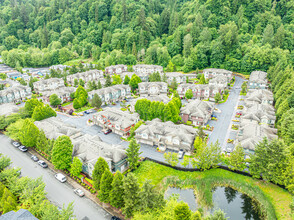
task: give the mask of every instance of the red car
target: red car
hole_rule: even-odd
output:
[[[112,132],[112,130],[110,129],[108,129],[104,131],[105,136],[106,135]]]

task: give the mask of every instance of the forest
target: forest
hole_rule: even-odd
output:
[[[5,63],[13,67],[32,67],[47,66],[62,63],[74,59],[90,59],[102,69],[109,65],[122,63],[130,65],[137,63],[157,64],[166,67],[170,61],[176,66],[176,70],[187,72],[208,67],[223,68],[238,72],[249,73],[254,70],[262,70],[266,71],[280,60],[284,66],[292,65],[294,61],[293,49],[294,45],[294,27],[293,20],[294,0],[273,1],[269,0],[189,0],[143,0],[139,1],[129,0],[52,0],[14,0],[0,0],[0,52]]]

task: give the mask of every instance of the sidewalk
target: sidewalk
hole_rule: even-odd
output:
[[[79,188],[83,190],[85,194],[85,196],[94,202],[102,208],[111,215],[114,216],[116,216],[123,220],[126,217],[124,217],[119,209],[113,207],[107,203],[103,203],[97,198],[97,194],[99,193],[92,194],[89,190],[85,188],[73,179],[70,175],[71,174],[67,174],[63,171],[54,169],[54,167],[52,163],[45,158],[34,149],[32,148],[28,148],[28,152],[31,154],[37,155],[39,159],[45,161],[47,164],[49,169],[55,173],[61,173],[67,177],[67,183],[71,185],[74,188]]]

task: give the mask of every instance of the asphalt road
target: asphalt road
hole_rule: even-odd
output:
[[[87,198],[81,198],[74,194],[72,186],[67,183],[61,183],[55,179],[53,171],[48,169],[44,169],[30,159],[30,153],[24,153],[20,151],[12,145],[10,139],[4,135],[0,134],[0,152],[5,155],[11,158],[14,167],[20,167],[21,169],[22,176],[27,176],[33,178],[37,178],[42,176],[43,180],[46,185],[45,189],[47,193],[47,197],[51,202],[62,208],[63,204],[67,206],[69,203],[74,202],[74,213],[78,220],[86,219],[95,220],[108,220],[112,217],[103,209]]]

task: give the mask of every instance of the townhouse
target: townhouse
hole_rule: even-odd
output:
[[[141,73],[129,72],[125,72],[121,74],[121,77],[124,82],[124,79],[127,75],[131,80],[131,78],[133,75],[134,74],[135,74],[140,78],[142,82],[148,82],[149,80],[149,75],[147,74]]]
[[[193,125],[197,126],[206,124],[211,118],[211,116],[214,110],[215,105],[213,102],[203,101],[197,99],[190,102],[180,109],[180,115],[182,119],[186,124],[187,121],[191,121]]]
[[[38,81],[33,83],[34,89],[36,92],[37,93],[41,93],[45,91],[52,90],[55,90],[59,88],[64,87],[64,80],[61,78],[49,78],[51,79],[46,79]],[[51,91],[53,92],[55,91]]]
[[[150,65],[142,64],[138,64],[133,66],[133,71],[137,74],[147,74],[149,75],[156,72],[161,73],[159,74],[163,73],[163,67],[158,65]]]
[[[245,104],[246,105],[248,105],[256,103],[261,104],[268,104],[273,105],[274,99],[273,94],[272,92],[268,90],[252,89],[250,90],[249,90],[247,94],[245,100],[244,98]]]
[[[101,127],[102,127],[103,130],[108,129],[110,129],[115,133],[125,137],[129,136],[130,132],[130,130],[139,120],[139,114],[135,113],[131,114],[130,113],[126,111],[122,111],[119,109],[107,107],[102,111],[98,112],[93,115],[93,123]]]
[[[270,142],[274,139],[278,138],[277,133],[277,129],[269,127],[269,126],[264,124],[260,125],[256,123],[248,122],[250,123],[241,123],[236,140],[235,145],[240,145],[244,148],[246,153],[251,153],[255,151],[255,146],[265,138],[267,138]]]
[[[227,77],[228,78],[228,82],[230,82],[233,76],[233,72],[228,70],[222,69],[208,68],[210,69],[204,69],[203,72],[205,79],[211,79],[217,76],[222,75]]]
[[[53,65],[49,67],[50,71],[52,68],[52,70],[56,70],[57,72],[57,70],[62,71],[67,68],[70,68],[70,66],[64,65],[58,64],[60,65]]]
[[[149,101],[154,102],[152,101],[160,102],[164,102],[162,103],[167,104],[170,100],[171,102],[171,97],[170,99],[167,95],[161,94],[162,95],[150,96],[144,97],[140,97],[135,99],[131,99],[130,102],[130,106],[129,108],[130,112],[135,112],[135,105],[138,100],[146,98],[145,99],[151,100]]]
[[[19,72],[17,71],[10,71],[6,73],[7,77],[8,78],[13,79],[22,78],[23,75]]]
[[[197,75],[195,74],[184,74],[180,72],[168,72],[166,73],[167,83],[170,84],[173,82],[174,78],[175,78],[175,79],[178,84],[185,83],[187,82],[187,78],[188,80],[197,78]],[[163,72],[161,75],[161,78],[163,78],[164,74]]]
[[[119,74],[119,75],[123,73],[123,72],[127,72],[128,70],[127,65],[120,64],[118,65],[113,65],[105,68],[105,73],[108,74]]]
[[[267,87],[267,73],[262,71],[253,71],[250,75],[250,77],[248,83],[248,89],[266,89]]]
[[[225,85],[218,85],[200,84],[190,84],[184,83],[186,84],[182,84],[178,85],[177,90],[178,93],[181,98],[185,97],[185,94],[187,90],[191,89],[193,93],[193,98],[202,100],[205,99],[214,98],[215,94],[219,93],[222,94],[226,87]]]
[[[120,85],[116,85],[100,89],[91,91],[88,94],[88,99],[91,100],[94,96],[94,94],[98,94],[100,97],[103,104],[111,104],[109,103],[120,101],[125,99],[131,97],[131,89],[129,85],[125,85],[119,84]]]
[[[139,93],[142,97],[151,96],[157,95],[164,94],[166,95],[168,91],[168,87],[167,83],[163,82],[141,82],[143,83],[139,83],[138,86]]]
[[[48,139],[55,139],[59,137],[64,135],[68,136],[71,140],[73,145],[73,157],[78,157],[82,161],[83,165],[83,172],[91,176],[94,169],[94,166],[100,156],[107,161],[109,167],[112,172],[119,170],[123,173],[127,167],[126,155],[124,147],[120,145],[116,145],[108,144],[104,142],[97,136],[92,136],[88,134],[83,134],[80,129],[78,129],[74,126],[63,122],[60,118],[52,117],[51,118],[45,119],[41,121],[34,121],[35,124],[39,129],[44,131],[45,135]]]
[[[19,86],[10,87],[4,90],[0,90],[0,104],[5,103],[14,103],[23,101],[31,97],[32,94],[31,89],[29,86],[17,85]]]
[[[67,82],[73,86],[76,79],[77,80],[79,81],[81,78],[86,84],[87,82],[95,80],[93,81],[101,80],[99,79],[103,78],[103,71],[101,70],[94,69],[92,70],[91,70],[84,72],[77,73],[72,75],[68,75],[67,78]]]
[[[228,83],[230,82],[228,78],[226,76],[222,75],[218,75],[213,78],[209,80],[208,84],[214,86],[224,86],[225,89],[229,88],[228,87]]]
[[[246,106],[245,107],[242,112],[243,112],[243,114],[240,119],[241,123],[244,123],[255,122],[259,124],[266,124],[272,127],[274,126],[276,118],[275,114],[275,110],[273,106],[268,104],[263,104],[253,103]]]
[[[153,119],[152,121],[148,121],[140,126],[135,132],[135,137],[139,144],[140,143],[146,144],[157,147],[162,151],[169,149],[177,151],[181,149],[188,153],[192,152],[194,148],[193,147],[194,140],[197,134],[197,130],[190,126],[182,124],[177,125],[170,121],[166,122],[163,122],[159,119]]]
[[[49,102],[50,97],[52,94],[56,94],[61,100],[61,104],[62,103],[68,102],[72,100],[71,95],[73,93],[77,90],[76,89],[75,87],[68,87],[62,86],[64,87],[60,87],[52,91],[53,90],[49,90],[42,92],[42,100],[46,102]]]

